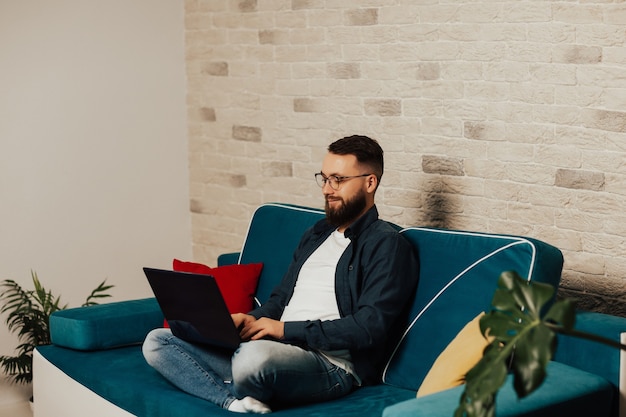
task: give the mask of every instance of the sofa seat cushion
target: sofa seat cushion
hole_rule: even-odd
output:
[[[52,343],[56,345],[79,350],[97,350],[142,343],[149,331],[163,325],[163,315],[154,297],[147,299],[124,301],[85,307],[81,307],[58,311],[52,314],[50,318],[50,331]]]
[[[43,357],[70,377],[112,403],[134,415],[145,417],[166,417],[217,416],[232,417],[233,413],[229,412],[201,399],[189,395],[179,390],[169,383],[147,364],[142,355],[140,346],[131,346],[94,352],[77,351],[50,345],[36,348]],[[338,400],[282,410],[275,410],[274,415],[283,415],[291,417],[366,416],[380,416],[385,407],[414,397],[416,392],[384,385],[362,387],[349,395]]]
[[[496,402],[496,417],[552,417],[557,416],[580,417],[610,417],[616,396],[616,387],[600,376],[557,362],[551,362],[548,366],[548,375],[542,385],[534,392],[519,401],[513,387],[511,374],[497,395]],[[453,415],[465,386],[459,386],[451,389],[393,405],[385,409],[382,417],[449,417]]]

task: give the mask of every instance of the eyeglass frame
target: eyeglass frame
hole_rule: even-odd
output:
[[[373,173],[363,174],[362,175],[346,176],[331,175],[327,177],[321,172],[315,173],[316,184],[322,188],[327,184],[331,187],[330,188],[336,191],[338,190],[343,182],[350,179],[365,177],[372,175],[374,175]],[[333,180],[336,185],[337,186],[333,186]]]

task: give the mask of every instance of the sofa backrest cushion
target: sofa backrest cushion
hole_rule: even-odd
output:
[[[394,386],[417,390],[437,357],[465,325],[481,312],[489,310],[499,276],[503,271],[514,270],[530,280],[549,283],[557,287],[559,283],[563,262],[562,254],[557,248],[535,239],[489,234],[414,227],[400,231],[416,248],[420,261],[419,281],[416,296],[410,312],[407,329],[401,341],[395,348],[384,372],[383,381]]]
[[[281,280],[290,263],[294,252],[304,232],[325,216],[323,210],[309,208],[291,205],[274,203],[268,203],[259,207],[252,216],[247,235],[240,253],[239,263],[245,264],[261,262],[263,266],[259,280],[256,295],[257,303],[262,304],[268,299],[273,289]]]

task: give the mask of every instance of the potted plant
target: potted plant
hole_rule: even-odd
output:
[[[24,384],[32,382],[32,358],[33,350],[36,346],[50,344],[49,319],[50,315],[56,311],[66,309],[68,304],[62,304],[60,296],[53,295],[51,291],[45,289],[40,282],[35,272],[31,271],[32,280],[34,285],[34,290],[26,290],[13,280],[5,280],[0,283],[0,314],[7,314],[6,323],[10,332],[17,333],[19,344],[16,349],[16,356],[0,355],[0,365],[4,373],[8,376],[13,383]],[[106,284],[104,279],[87,297],[82,306],[86,306],[98,304],[95,300],[111,296],[106,292],[114,286]]]
[[[576,317],[575,304],[571,299],[559,300],[550,305],[555,292],[554,288],[548,284],[526,281],[513,271],[502,272],[492,300],[492,311],[482,317],[480,321],[480,328],[483,335],[489,337],[491,341],[484,351],[482,359],[465,375],[465,387],[458,407],[455,412],[454,417],[493,417],[495,413],[495,400],[497,392],[505,382],[510,370],[513,374],[514,388],[518,398],[523,398],[540,386],[546,377],[546,368],[556,349],[556,333],[583,338],[606,344],[626,351],[626,345],[592,334],[575,330],[574,326]]]

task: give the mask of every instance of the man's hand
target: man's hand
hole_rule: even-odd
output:
[[[245,326],[257,320],[256,319],[255,317],[247,314],[239,313],[234,313],[236,314],[231,314],[231,317],[235,325],[235,327],[241,331]]]
[[[263,317],[257,320],[253,316],[239,313],[231,315],[231,316],[235,324],[240,330],[240,337],[244,340],[258,340],[267,337],[279,340],[284,339],[284,322]]]

